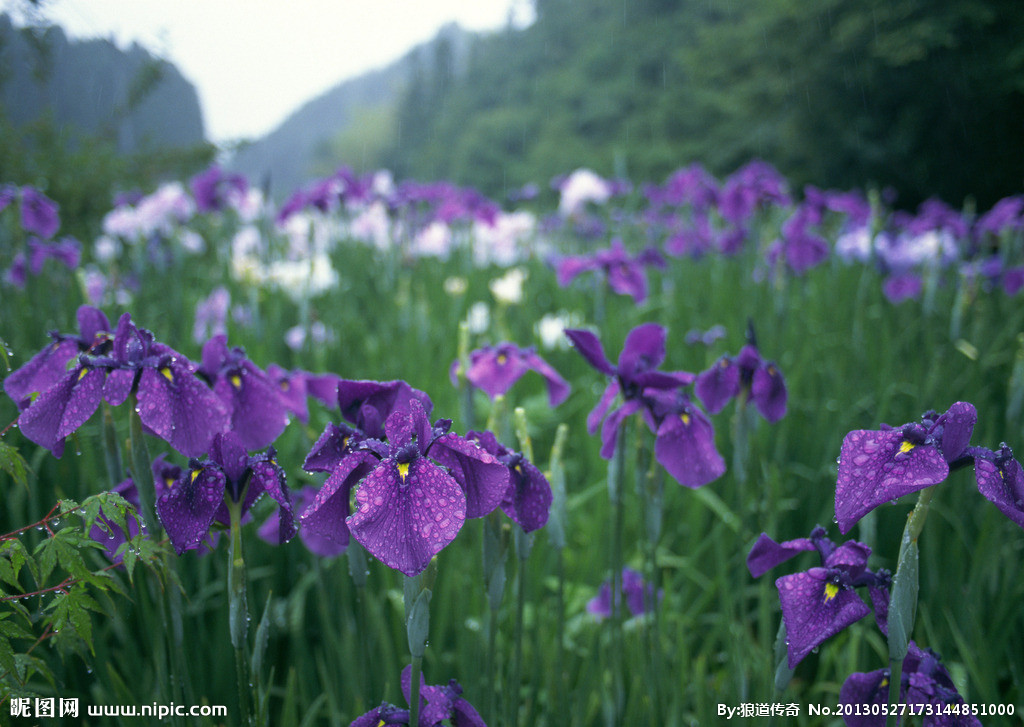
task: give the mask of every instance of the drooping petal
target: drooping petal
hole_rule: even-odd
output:
[[[332,472],[349,453],[360,438],[355,430],[344,425],[340,425],[330,422],[326,426],[324,431],[313,446],[303,462],[302,468],[309,472]]]
[[[586,421],[588,432],[592,435],[596,432],[601,422],[614,402],[620,390],[620,386],[617,380],[612,380],[605,389],[595,408],[589,413]]]
[[[3,382],[5,393],[22,409],[27,408],[32,394],[41,393],[60,382],[68,373],[67,365],[79,352],[78,344],[72,339],[65,338],[53,342],[37,353],[22,366],[8,375]]]
[[[381,439],[384,435],[384,423],[393,411],[399,408],[407,407],[412,400],[418,401],[428,416],[432,408],[432,402],[424,392],[414,389],[407,382],[399,380],[384,382],[365,380],[338,380],[337,385],[337,401],[343,417],[355,425],[369,437]]]
[[[901,429],[887,430],[855,430],[845,436],[841,449],[835,503],[836,520],[842,533],[847,533],[862,516],[879,505],[943,481],[948,476],[949,468],[941,453],[934,447],[925,444],[917,445],[905,439]]]
[[[186,550],[198,546],[206,535],[224,498],[226,483],[226,478],[220,467],[208,466],[186,473],[159,498],[156,509],[160,520],[176,552],[180,555]]]
[[[409,576],[422,572],[437,553],[453,540],[463,524],[466,508],[465,497],[456,480],[424,457],[418,457],[410,463],[403,477],[395,460],[383,460],[361,483],[356,494],[357,511],[347,519],[350,532],[371,554],[386,565]]]
[[[356,451],[345,457],[327,479],[316,495],[312,503],[300,517],[303,532],[310,532],[343,546],[347,547],[350,535],[348,525],[346,521],[350,513],[349,506],[351,490],[378,464],[378,460],[370,453]]]
[[[271,461],[260,461],[252,463],[252,475],[249,486],[251,490],[256,486],[277,502],[279,506],[279,543],[285,543],[295,536],[297,529],[290,492],[285,483],[285,474],[279,465]]]
[[[737,396],[740,390],[740,371],[731,358],[723,356],[711,367],[697,376],[694,388],[695,393],[710,414],[718,414],[730,400]]]
[[[480,351],[472,360],[465,376],[469,382],[486,393],[492,399],[507,392],[516,381],[528,370],[517,348],[503,344],[496,347]]]
[[[550,406],[555,407],[562,403],[568,396],[571,390],[569,383],[551,366],[533,350],[526,350],[523,355],[523,359],[527,366],[543,376],[546,381]]]
[[[601,342],[595,334],[589,331],[581,329],[565,329],[565,334],[580,354],[586,359],[589,364],[600,372],[610,376],[615,374],[615,369],[605,355]]]
[[[753,577],[759,577],[772,568],[794,557],[801,552],[815,550],[815,544],[808,538],[801,538],[779,543],[770,538],[766,533],[762,533],[749,552],[747,559],[747,567]]]
[[[547,522],[553,497],[550,485],[540,470],[524,458],[511,471],[508,487],[501,503],[502,510],[526,532],[531,532],[544,526]]]
[[[789,575],[777,579],[776,584],[779,592],[788,645],[788,666],[792,669],[815,648],[829,638],[869,613],[870,609],[853,590],[832,583],[828,578],[828,571],[823,568],[813,568],[806,572]]]
[[[999,453],[989,453],[992,458],[987,458],[980,453],[975,453],[975,474],[979,492],[1002,512],[1020,527],[1024,528],[1024,471],[1007,446],[1003,445]],[[971,448],[976,451],[981,448]]]
[[[146,368],[142,372],[138,388],[138,411],[143,424],[151,431],[186,456],[198,456],[208,451],[215,434],[226,430],[230,421],[228,413],[220,399],[185,367],[176,362],[169,366],[159,369]]]
[[[453,433],[449,433],[434,441],[429,450],[429,456],[437,462],[447,468],[463,490],[466,500],[466,517],[473,518],[483,517],[497,508],[502,501],[509,487],[510,477],[508,468],[493,455],[480,446]]]
[[[390,704],[382,703],[381,705],[358,717],[350,723],[350,727],[408,727],[411,718],[408,710],[402,709]]]
[[[725,472],[725,462],[715,447],[713,426],[710,421],[698,408],[691,406],[679,414],[666,416],[658,429],[655,442],[655,458],[673,478],[686,487],[696,488],[715,480]]]
[[[397,408],[390,413],[384,425],[384,431],[388,442],[393,449],[397,449],[414,442],[417,449],[421,454],[425,451],[431,440],[431,429],[427,414],[418,400],[411,400],[404,406]]]
[[[108,317],[100,309],[87,305],[81,305],[76,312],[76,316],[79,326],[80,340],[87,348],[100,334],[112,332]]]
[[[18,420],[18,426],[28,439],[48,449],[59,459],[63,451],[64,439],[88,420],[100,404],[106,372],[100,369],[92,369],[79,365],[65,375],[62,380],[38,396],[33,403],[22,412]]]
[[[754,372],[751,388],[751,396],[758,411],[768,422],[775,423],[785,415],[787,404],[787,392],[784,379],[781,373],[773,363],[768,363]]]
[[[887,720],[880,706],[888,704],[890,674],[888,669],[881,669],[866,673],[852,673],[844,682],[840,690],[839,704],[851,706],[849,712],[844,714],[843,718],[847,727],[883,727]],[[870,705],[879,705],[878,714],[871,714]]]
[[[261,369],[246,360],[235,372],[217,378],[213,391],[224,403],[230,414],[230,427],[237,435],[249,451],[266,448],[283,432],[288,422],[287,412],[275,386]]]
[[[620,407],[610,414],[604,421],[601,434],[602,442],[602,447],[600,451],[600,456],[605,459],[611,459],[615,452],[616,440],[619,429],[624,423],[625,419],[642,408],[642,402],[636,399],[627,401]]]
[[[941,447],[943,455],[948,464],[962,455],[967,447],[977,420],[977,412],[974,406],[967,402],[955,402],[942,417],[943,423],[943,431],[941,439]]]

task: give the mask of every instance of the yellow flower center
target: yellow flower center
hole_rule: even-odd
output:
[[[899,452],[904,454],[909,452],[914,449],[916,445],[908,441],[903,441],[900,446]]]
[[[837,596],[839,591],[839,585],[830,582],[825,584],[825,602],[827,603],[832,600]]]
[[[409,463],[397,463],[397,468],[401,479],[404,483],[409,469]]]
[[[169,367],[166,366],[159,369],[159,371],[169,382],[173,382],[173,374]]]

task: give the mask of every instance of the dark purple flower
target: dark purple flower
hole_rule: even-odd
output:
[[[901,668],[899,703],[910,705],[913,713],[922,715],[921,727],[980,727],[981,723],[976,716],[964,713],[960,708],[965,706],[964,700],[957,690],[948,671],[942,664],[939,656],[930,649],[922,649],[911,640]],[[839,698],[840,704],[866,707],[889,704],[890,669],[880,669],[872,672],[851,674],[842,685]],[[854,709],[843,716],[847,727],[883,727],[886,723],[886,717],[880,708],[876,714],[870,709]]]
[[[4,280],[11,285],[23,290],[27,282],[28,272],[28,265],[24,252],[19,251],[13,256],[11,267],[6,270],[4,274]]]
[[[803,551],[817,550],[823,566],[776,579],[787,637],[788,665],[792,669],[821,643],[872,611],[854,589],[868,586],[880,629],[887,634],[888,595],[891,577],[888,571],[871,572],[866,566],[871,550],[865,545],[853,540],[837,546],[826,537],[825,530],[819,526],[812,531],[809,538],[777,543],[765,534],[761,535],[748,555],[747,564],[752,575],[756,577]]]
[[[941,482],[949,475],[949,465],[965,453],[977,416],[974,406],[965,402],[956,402],[945,414],[925,413],[920,424],[912,423],[896,428],[887,427],[880,430],[855,430],[846,435],[841,448],[835,502],[836,521],[842,533],[847,533],[862,516],[881,504]]]
[[[428,395],[400,380],[381,382],[369,380],[344,380],[338,379],[335,385],[337,389],[337,401],[343,418],[355,425],[368,438],[381,438],[385,435],[383,425],[392,412],[398,408],[407,407],[412,400],[418,401],[429,415],[433,405]]]
[[[757,410],[767,421],[774,423],[783,417],[786,412],[788,395],[783,376],[775,364],[764,360],[755,346],[747,344],[736,357],[723,356],[708,369],[697,376],[694,391],[710,414],[715,414],[721,411],[729,401],[745,392],[742,401],[752,400]]]
[[[230,414],[230,427],[249,451],[269,446],[281,433],[288,424],[287,411],[279,393],[279,388],[262,370],[246,358],[244,351],[241,347],[228,348],[226,335],[216,335],[207,342],[202,349],[202,363],[197,372],[213,387],[213,391],[221,400]]]
[[[577,275],[590,270],[601,270],[605,275],[612,290],[619,294],[632,296],[637,304],[643,303],[647,295],[647,282],[645,266],[664,268],[666,264],[665,260],[656,250],[648,249],[633,257],[626,251],[620,239],[612,239],[611,248],[600,251],[591,256],[564,257],[556,263],[556,273],[560,287],[566,287]]]
[[[215,435],[208,457],[204,460],[191,460],[188,471],[160,496],[157,505],[157,513],[172,544],[179,555],[186,550],[197,546],[208,533],[215,519],[222,523],[228,521],[229,515],[225,502],[227,498],[240,505],[242,514],[265,494],[269,494],[280,506],[279,542],[285,542],[295,535],[296,529],[290,495],[285,483],[285,473],[275,461],[275,451],[271,448],[265,453],[250,456],[237,436],[230,432]]]
[[[509,471],[509,483],[500,505],[503,511],[526,532],[531,532],[544,526],[547,522],[552,501],[552,491],[549,483],[541,471],[520,453],[512,451],[497,441],[493,433],[488,431],[480,432],[469,431],[465,437],[474,442],[505,465]]]
[[[119,320],[114,337],[94,334],[94,345],[78,356],[77,364],[42,391],[21,414],[18,424],[27,438],[51,450],[57,458],[62,454],[65,438],[88,420],[103,399],[116,407],[135,392],[138,402],[137,411],[146,430],[164,439],[180,452],[190,456],[202,453],[209,447],[213,435],[227,427],[227,414],[217,397],[194,376],[195,366],[171,348],[154,340],[152,333],[133,325],[127,312]],[[25,393],[24,387],[45,383],[55,373],[52,367],[56,360],[42,359],[27,381],[16,382],[15,394],[20,402]],[[106,327],[106,319],[97,310],[86,308],[86,323],[80,322],[84,334],[98,326]],[[71,348],[58,346],[54,353],[67,354]]]
[[[266,368],[266,376],[276,386],[280,400],[287,411],[294,415],[303,423],[308,423],[309,417],[307,398],[308,394],[307,383],[308,374],[300,370],[288,371],[273,363]]]
[[[346,550],[348,543],[347,536],[343,542],[339,542],[304,527],[298,531],[302,541],[311,552],[321,557],[333,557],[341,554]],[[281,510],[277,509],[272,513],[257,530],[258,537],[271,544],[278,544],[282,542],[281,535]],[[313,506],[318,489],[308,484],[292,494],[294,498],[294,512],[301,519],[306,510]]]
[[[431,428],[425,408],[417,397],[411,396],[390,412],[383,427],[386,442],[348,428],[327,429],[307,459],[306,468],[333,467],[333,471],[303,519],[303,524],[339,542],[343,525],[372,554],[388,566],[411,576],[421,572],[433,557],[452,540],[461,528],[465,517],[481,517],[497,507],[508,487],[507,467],[478,446],[448,431],[450,420],[440,420]],[[356,511],[344,521],[340,519],[348,509],[348,493],[357,482]],[[406,385],[406,394],[415,391]]]
[[[621,585],[627,606],[634,617],[641,616],[653,609],[655,602],[654,586],[645,583],[641,574],[633,569],[627,567],[622,570]],[[611,586],[610,582],[606,581],[601,586],[597,595],[587,603],[586,610],[600,620],[612,617],[612,607]],[[657,594],[657,601],[661,600],[663,596],[663,591],[659,590]]]
[[[428,686],[420,673],[418,727],[437,727],[443,724],[449,724],[453,727],[486,727],[485,723],[472,705],[461,696],[464,689],[453,679],[445,686]],[[387,727],[392,725],[404,727],[408,727],[410,716],[408,711],[385,703],[352,721],[350,727]],[[411,666],[407,665],[403,670],[401,677],[401,688],[407,702],[411,701],[412,673]]]
[[[22,226],[25,231],[47,239],[53,236],[59,228],[58,204],[33,187],[26,186],[21,189],[21,210]]]
[[[719,195],[718,210],[723,218],[737,225],[741,225],[752,217],[759,208],[770,203],[781,206],[788,204],[790,200],[784,179],[774,167],[762,160],[753,160],[732,174],[723,184]]]
[[[40,274],[43,265],[47,259],[53,259],[63,264],[69,269],[77,269],[81,256],[81,245],[76,239],[69,237],[64,237],[59,242],[51,243],[44,242],[36,238],[30,238],[28,243],[29,253],[29,269],[34,276]]]
[[[521,348],[512,343],[504,342],[493,346],[489,346],[471,351],[469,355],[469,366],[465,374],[467,380],[474,386],[483,390],[491,399],[504,394],[529,370],[535,371],[545,378],[548,390],[549,404],[553,407],[563,402],[570,393],[570,386],[560,374],[538,355],[533,347]],[[452,365],[450,371],[453,384],[457,386],[457,376],[460,363],[457,359]]]
[[[994,452],[983,448],[968,448],[968,453],[974,457],[975,473],[978,489],[984,497],[996,505],[998,509],[1019,526],[1024,528],[1024,471],[1019,463],[1014,457],[1011,449],[1004,442],[998,451]]]

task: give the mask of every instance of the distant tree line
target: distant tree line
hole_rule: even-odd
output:
[[[453,71],[450,50],[438,43],[431,58],[421,60],[396,110],[395,134],[379,160],[401,176],[451,179],[496,194],[586,165],[604,174],[658,181],[678,166],[699,160],[715,173],[724,176],[754,156],[770,161],[798,186],[894,188],[899,206],[911,206],[930,196],[982,206],[1024,189],[1024,14],[1017,0],[535,0],[536,22],[526,29],[510,29],[478,38],[458,74]]]

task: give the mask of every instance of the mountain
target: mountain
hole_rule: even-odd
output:
[[[47,117],[62,131],[113,142],[119,153],[128,154],[157,150],[182,149],[201,145],[204,140],[203,120],[196,90],[173,65],[157,58],[136,43],[124,51],[108,40],[70,40],[59,27],[16,28],[9,17],[0,14],[0,114],[17,127]]]
[[[274,130],[262,138],[240,146],[225,163],[226,167],[269,189],[271,196],[280,199],[315,178],[329,174],[342,165],[348,165],[360,171],[379,167],[381,159],[381,150],[391,142],[396,132],[398,103],[405,96],[423,68],[443,59],[452,75],[461,75],[466,65],[469,46],[474,35],[455,24],[449,24],[440,30],[435,38],[414,48],[399,60],[385,67],[342,82],[299,108]]]

